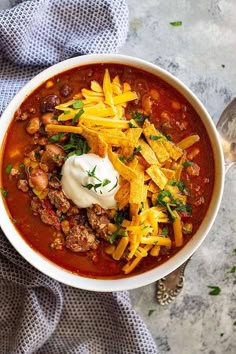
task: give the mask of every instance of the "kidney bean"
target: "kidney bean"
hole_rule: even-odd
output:
[[[60,98],[56,95],[48,95],[41,101],[40,108],[42,113],[51,112],[53,112],[55,107],[56,106],[60,104]]]
[[[31,186],[39,191],[42,191],[46,189],[48,185],[48,177],[47,173],[46,173],[39,168],[37,167],[30,171],[29,182],[30,186]]]
[[[60,88],[60,93],[62,97],[67,97],[71,94],[72,90],[72,89],[69,85],[65,84]]]

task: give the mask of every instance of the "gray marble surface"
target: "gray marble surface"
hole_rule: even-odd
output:
[[[207,108],[215,123],[226,105],[236,94],[236,23],[235,19],[236,9],[236,0],[230,0],[145,0],[141,1],[133,0],[128,0],[130,15],[130,29],[127,41],[119,53],[135,56],[152,62],[167,70],[183,81],[201,100]],[[131,291],[131,295],[134,307],[141,315],[155,338],[160,353],[183,354],[236,354],[236,274],[228,273],[232,266],[236,266],[236,256],[233,252],[236,246],[236,167],[230,170],[226,177],[224,193],[220,210],[213,227],[203,244],[193,257],[186,271],[186,283],[185,288],[174,303],[166,307],[159,307],[155,300],[155,284]],[[217,296],[210,296],[208,285],[215,285],[221,287],[221,293]],[[182,26],[174,27],[169,24],[173,21],[182,21]],[[150,309],[155,309],[151,316],[147,316]]]

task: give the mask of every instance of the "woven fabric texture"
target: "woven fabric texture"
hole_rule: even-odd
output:
[[[127,292],[107,293],[88,292],[63,285],[44,275],[32,267],[14,250],[0,229],[0,354],[75,354],[106,353],[110,354],[139,353],[157,353],[153,339],[143,322],[133,309]],[[0,12],[0,113],[19,89],[31,78],[47,66],[76,55],[82,55],[88,53],[101,53],[116,52],[123,43],[126,37],[128,26],[128,13],[127,6],[124,0],[20,0],[12,1],[9,9]]]

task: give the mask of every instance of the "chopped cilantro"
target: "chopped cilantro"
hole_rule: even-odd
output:
[[[221,293],[221,289],[217,286],[208,286],[209,289],[213,289],[209,292],[209,295],[217,296],[218,295]]]
[[[5,189],[0,187],[0,190],[3,197],[7,197],[8,195],[8,191]]]
[[[83,108],[82,110],[81,108],[80,111],[76,113],[73,119],[72,120],[72,124],[76,123],[84,112]]]
[[[170,191],[166,190],[164,190],[160,192],[157,197],[156,205],[160,205],[166,207],[172,220],[174,220],[177,218],[176,217],[173,212],[173,210],[180,211],[186,211],[189,213],[191,213],[191,208],[187,203],[186,205],[182,203],[182,201],[178,199],[174,199]]]
[[[119,231],[120,233],[121,226],[117,226],[119,227],[111,234],[109,238],[109,242],[112,244],[119,236]]]
[[[185,191],[183,190],[188,191],[188,189],[185,185],[183,181],[171,180],[169,180],[167,184],[173,186],[177,186],[179,188],[180,192],[181,192]]]
[[[130,128],[137,128],[132,122],[128,122]]]
[[[104,179],[102,183],[102,187],[104,187],[109,184],[111,183],[111,181],[107,179]]]
[[[61,132],[59,133],[54,135],[49,138],[49,142],[53,143],[57,142],[61,141],[60,140],[64,134],[65,133]]]
[[[69,151],[67,158],[73,155],[80,155],[88,153],[88,152],[90,149],[85,139],[80,135],[71,133],[70,136],[69,142],[63,146],[62,147],[65,151]]]
[[[156,310],[154,309],[150,309],[148,313],[149,318]]]
[[[182,26],[182,21],[173,21],[175,22],[170,22],[170,25],[175,26],[175,27]]]
[[[126,162],[124,161],[132,161],[137,153],[141,151],[142,149],[143,148],[139,145],[138,147],[134,149],[132,154],[127,158],[121,155],[120,157],[119,155],[119,160],[124,163]]]
[[[125,157],[121,155],[120,157],[119,155],[119,160],[124,163],[126,159]]]
[[[94,178],[100,182],[102,181],[95,175],[95,173],[97,166],[95,165],[93,169],[89,171],[86,171],[89,177],[93,177]]]
[[[142,126],[144,122],[146,119],[149,120],[149,116],[147,116],[138,112],[136,112],[132,114],[132,119],[133,119]]]
[[[172,139],[170,135],[165,135],[165,136],[168,141],[172,141]]]
[[[236,273],[236,266],[233,266],[229,272],[230,273]]]
[[[24,168],[25,167],[24,163],[21,163],[19,166],[19,168]]]
[[[7,174],[10,174],[12,168],[12,164],[10,163],[6,166],[5,170]]]
[[[169,230],[167,226],[163,227],[161,234],[163,236],[167,236],[169,234]]]
[[[116,188],[118,184],[118,179],[116,176],[116,183],[114,185],[108,192],[110,192]]]
[[[180,201],[181,203],[181,204],[180,204],[177,206],[175,208],[176,211],[182,212],[186,211],[187,213],[191,214],[192,210],[192,209],[189,204],[182,204],[183,203]],[[178,201],[178,199],[174,200],[177,201]]]
[[[75,101],[72,105],[73,108],[75,109],[79,109],[83,107],[84,105],[82,100],[80,98],[79,100],[75,100]]]
[[[162,136],[152,135],[151,134],[149,138],[151,139],[149,140],[158,141],[166,141],[166,138]]]
[[[114,219],[115,223],[121,226],[122,223],[124,219],[126,219],[128,216],[128,211],[126,210],[121,210],[119,211],[115,214]]]
[[[190,161],[185,161],[185,162],[181,164],[183,165],[181,166],[186,167],[194,165],[194,162]]]
[[[127,237],[126,233],[123,231],[121,231],[122,225],[123,220],[128,216],[128,211],[119,211],[115,214],[114,219],[115,223],[118,225],[117,229],[111,234],[109,238],[109,242],[112,243],[119,237]]]
[[[58,120],[58,116],[56,115],[52,117],[51,120]]]

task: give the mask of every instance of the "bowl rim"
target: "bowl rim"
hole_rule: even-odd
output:
[[[224,163],[223,152],[217,132],[216,128],[210,116],[204,106],[191,90],[181,81],[165,70],[156,65],[135,57],[117,54],[91,54],[68,59],[56,64],[44,70],[33,78],[18,92],[5,109],[0,120],[0,146],[3,147],[6,133],[15,112],[24,100],[38,87],[44,82],[56,75],[74,68],[86,65],[111,63],[131,66],[144,70],[157,76],[173,87],[181,94],[182,94],[193,107],[200,117],[206,129],[211,142],[215,163],[215,181],[211,200],[206,214],[199,228],[192,238],[186,245],[167,261],[157,267],[143,273],[125,278],[111,279],[89,278],[75,274],[55,264],[35,250],[26,242],[11,221],[2,194],[0,197],[0,213],[1,217],[0,224],[1,228],[12,245],[22,257],[28,261],[31,265],[43,273],[56,280],[67,285],[86,290],[107,292],[128,290],[147,285],[164,277],[173,271],[186,261],[199,247],[207,235],[214,221],[220,206],[223,192],[224,178]],[[3,148],[1,148],[0,156],[3,152]]]

